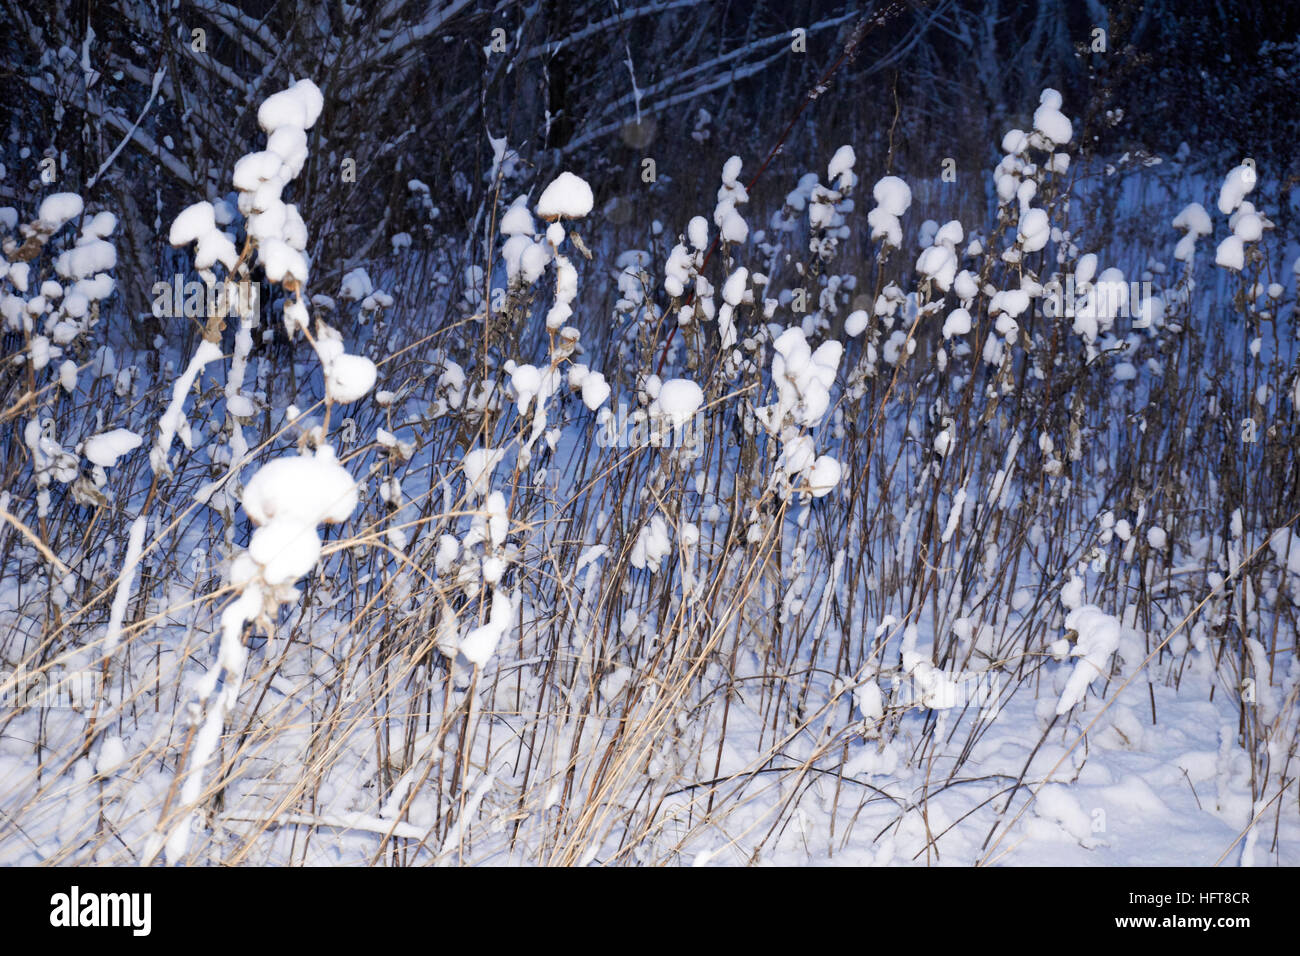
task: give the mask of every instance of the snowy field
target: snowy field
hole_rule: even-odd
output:
[[[317,278],[314,225],[298,191],[330,100],[324,75],[262,90],[249,148],[158,222],[157,336],[113,335],[122,270],[117,211],[55,187],[3,208],[0,545],[0,863],[12,865],[1300,865],[1300,735],[1297,259],[1289,185],[1250,159],[1203,174],[1184,159],[1099,158],[1080,151],[1080,119],[1054,88],[1002,136],[958,218],[933,172],[870,166],[843,143],[798,175],[739,154],[708,172],[699,208],[616,233],[580,164],[540,179],[502,137],[480,175],[479,256],[457,261],[394,230],[388,252]]]

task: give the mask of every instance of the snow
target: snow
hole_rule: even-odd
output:
[[[200,237],[197,244],[194,260],[196,269],[204,270],[219,262],[223,264],[227,270],[233,270],[238,260],[238,253],[232,241],[224,234],[214,230]]]
[[[936,245],[944,245],[954,248],[961,243],[964,237],[964,230],[959,220],[950,220],[942,225],[936,232],[933,240]]]
[[[815,497],[823,497],[833,490],[840,480],[842,469],[838,460],[828,455],[822,455],[817,457],[810,467],[804,470],[804,476],[811,494]]]
[[[638,569],[647,569],[653,572],[659,572],[663,558],[669,553],[671,542],[668,526],[661,514],[654,514],[648,523],[641,527],[635,540],[629,559],[632,566]]]
[[[704,394],[699,385],[692,381],[680,377],[664,381],[654,402],[652,407],[674,427],[679,428],[688,423],[703,404]]]
[[[377,366],[368,358],[347,353],[340,332],[322,322],[318,322],[315,346],[324,372],[327,394],[331,401],[347,404],[358,400],[372,389],[377,377]]]
[[[502,245],[502,258],[506,265],[508,281],[515,282],[520,280],[524,272],[524,258],[537,245],[532,238],[526,235],[510,235]],[[537,269],[528,283],[536,280],[541,274],[541,269]]]
[[[96,774],[102,776],[110,774],[125,763],[127,759],[127,754],[121,737],[114,735],[104,737],[95,757],[94,768]]]
[[[1058,783],[1048,783],[1037,790],[1033,810],[1036,815],[1059,825],[1069,837],[1087,849],[1097,844],[1093,838],[1092,819],[1085,811],[1066,785]]]
[[[1256,183],[1256,174],[1253,166],[1242,164],[1232,169],[1226,177],[1221,187],[1217,203],[1219,211],[1226,216],[1233,213],[1241,204],[1245,196],[1252,191]]]
[[[683,295],[690,278],[690,273],[693,264],[691,256],[685,245],[678,243],[671,251],[665,267],[666,276],[663,287],[671,298],[679,298]]]
[[[82,319],[88,314],[90,306],[90,299],[83,291],[73,291],[63,299],[63,312],[72,319]]]
[[[118,220],[115,214],[107,211],[100,211],[82,226],[82,236],[86,238],[96,238],[105,239],[112,235],[116,228]]]
[[[1250,203],[1244,202],[1230,219],[1230,225],[1235,235],[1243,242],[1253,242],[1259,240],[1263,234],[1264,224],[1260,216],[1255,213]]]
[[[1300,576],[1300,535],[1296,535],[1290,528],[1280,528],[1270,536],[1269,545],[1279,564],[1287,569],[1293,575]]]
[[[169,234],[169,242],[174,246],[181,246],[197,240],[216,228],[213,205],[205,200],[188,206],[173,221]]]
[[[19,292],[24,293],[28,291],[29,285],[30,265],[24,261],[14,263],[6,263],[7,270],[6,275],[9,280]]]
[[[262,466],[246,484],[241,503],[250,519],[260,526],[265,526],[282,517],[310,519],[315,523],[337,523],[347,520],[357,505],[357,488],[351,476],[339,463],[331,449],[321,448],[313,455],[291,455],[276,459]]]
[[[1045,89],[1040,96],[1040,105],[1035,112],[1033,123],[1035,130],[1041,133],[1055,146],[1065,145],[1072,140],[1072,124],[1060,111],[1062,100],[1061,95],[1055,90]]]
[[[933,447],[936,454],[940,457],[945,457],[951,449],[953,435],[951,427],[945,427],[936,434],[933,443]]]
[[[942,329],[942,335],[944,339],[950,339],[956,336],[968,334],[972,327],[972,320],[967,308],[958,308],[951,311],[944,321]]]
[[[533,242],[522,250],[519,261],[520,274],[526,284],[532,285],[541,276],[550,260],[550,248],[544,244],[539,242]]]
[[[77,386],[78,374],[78,367],[76,363],[70,360],[66,360],[59,366],[59,378],[61,386],[69,393],[74,392]]]
[[[248,554],[260,567],[263,578],[269,586],[291,583],[309,572],[319,559],[322,545],[317,526],[324,523],[339,523],[347,520],[358,505],[358,488],[351,475],[338,461],[332,450],[326,447],[311,455],[292,455],[276,459],[262,466],[247,482],[241,500],[245,513],[257,527],[249,543]]]
[[[565,171],[549,184],[540,196],[535,210],[539,217],[548,220],[562,218],[574,219],[586,217],[593,208],[594,200],[591,188],[585,180],[571,172]]]
[[[306,227],[295,204],[280,204],[283,211],[283,220],[280,231],[286,243],[298,251],[304,251],[308,240]],[[406,234],[398,234],[392,238],[396,249],[400,236]],[[406,242],[409,246],[409,235]]]
[[[37,218],[46,231],[52,233],[57,231],[69,221],[81,215],[84,207],[82,198],[73,192],[53,193],[42,201],[39,208]]]
[[[935,244],[935,238],[938,234],[939,228],[938,222],[932,219],[926,219],[921,225],[919,232],[919,246],[923,249]]]
[[[172,223],[168,239],[173,246],[182,246],[192,242],[196,243],[195,267],[200,270],[208,269],[217,262],[223,263],[229,271],[234,268],[238,255],[231,240],[216,228],[214,206],[206,201],[193,204],[181,212]],[[83,276],[92,271],[106,271],[86,260],[72,266]]]
[[[273,132],[285,126],[305,130],[314,125],[323,108],[323,96],[316,84],[309,79],[301,79],[288,89],[275,93],[262,102],[258,110],[258,123],[264,131]]]
[[[534,221],[526,206],[526,197],[521,196],[517,198],[501,219],[500,230],[501,234],[507,236],[526,236],[531,238],[536,232]]]
[[[851,145],[845,145],[838,148],[829,163],[827,175],[829,181],[835,183],[835,188],[841,191],[853,184],[854,178],[853,171],[856,161],[856,155]]]
[[[377,378],[377,369],[373,361],[365,357],[348,354],[340,354],[331,361],[327,374],[327,389],[332,400],[346,404],[359,400],[371,390]]]
[[[505,633],[511,626],[514,620],[514,608],[510,597],[502,591],[494,588],[493,592],[490,617],[486,623],[471,630],[460,643],[459,651],[470,663],[481,667],[491,659]]]
[[[97,273],[107,272],[115,267],[117,263],[116,251],[113,245],[96,237],[90,236],[81,238],[75,247],[60,254],[56,260],[55,267],[57,273],[62,277],[75,280],[89,277]]]
[[[786,475],[791,478],[811,468],[816,460],[815,446],[810,435],[794,435],[788,437],[784,444],[779,461],[779,466]]]
[[[30,344],[30,360],[34,371],[40,371],[49,363],[52,358],[57,356],[58,350],[51,347],[49,338],[42,335],[32,337]]]
[[[371,295],[374,291],[374,287],[365,268],[358,267],[351,270],[344,275],[340,284],[339,298],[348,301],[359,301]]]
[[[1090,284],[1095,276],[1098,260],[1095,254],[1090,253],[1079,257],[1075,265],[1074,274],[1076,286],[1081,288]]]
[[[702,216],[695,216],[689,221],[687,229],[687,236],[692,246],[698,251],[704,252],[709,244],[709,237],[708,221]]]
[[[300,285],[306,283],[309,275],[309,267],[306,255],[280,239],[268,238],[261,241],[258,246],[259,260],[262,264],[268,280],[274,283],[283,283],[288,280],[296,280]]]
[[[477,496],[482,497],[488,493],[495,470],[505,454],[504,449],[494,449],[481,448],[470,450],[464,455],[461,466],[466,478],[467,485]]]
[[[609,397],[611,390],[603,375],[598,372],[589,372],[583,379],[581,386],[582,399],[587,408],[593,411],[597,410]]]
[[[1078,637],[1072,654],[1079,658],[1072,671],[1055,708],[1056,715],[1064,714],[1083,701],[1089,686],[1098,678],[1107,676],[1111,656],[1119,646],[1121,626],[1117,619],[1094,605],[1083,605],[1070,611],[1065,620],[1065,628],[1078,632]]]
[[[307,330],[310,323],[310,314],[305,304],[299,296],[285,302],[283,315],[286,327],[292,330]]]
[[[730,275],[723,286],[722,295],[724,302],[734,308],[742,302],[749,277],[749,271],[744,267],[740,267]]]
[[[748,225],[741,215],[735,210],[734,206],[728,205],[724,207],[720,206],[721,211],[715,220],[719,226],[721,240],[733,244],[744,243],[748,236]]]
[[[778,433],[789,423],[810,427],[817,425],[829,407],[830,399],[829,390],[834,381],[843,349],[840,343],[832,340],[822,343],[815,351],[810,348],[801,327],[792,327],[782,332],[773,343],[772,372],[777,391],[777,403],[757,410],[770,432]]]
[[[97,301],[105,299],[112,294],[115,287],[115,283],[112,277],[102,274],[98,274],[91,278],[78,280],[74,285],[69,297],[78,295],[83,296],[88,300]]]
[[[954,493],[949,514],[941,538],[941,543],[948,544],[960,526],[967,497],[966,487],[962,487]]]
[[[563,327],[572,315],[572,303],[577,297],[577,273],[567,258],[557,254],[555,258],[556,276],[555,300],[546,317],[546,328],[551,331],[557,331]]]
[[[304,128],[296,125],[280,125],[271,132],[267,139],[266,151],[280,157],[290,179],[296,177],[304,166],[308,155],[307,137]]]
[[[219,344],[204,339],[196,349],[187,368],[173,384],[171,400],[159,420],[159,435],[150,457],[151,468],[157,473],[168,471],[168,457],[173,439],[184,423],[184,402],[200,372],[208,363],[222,358],[222,351]]]
[[[732,155],[724,164],[722,175],[722,184],[717,193],[717,202],[714,209],[713,221],[719,228],[719,238],[724,242],[731,244],[741,244],[747,241],[749,230],[748,225],[735,207],[748,201],[747,189],[739,180],[742,164],[741,157]]]
[[[901,178],[894,176],[886,176],[879,180],[873,188],[873,196],[879,208],[887,215],[897,217],[904,215],[910,206],[912,198],[910,187]]]
[[[83,453],[87,459],[95,465],[106,468],[115,466],[121,457],[141,446],[143,440],[140,435],[127,429],[119,428],[97,434],[85,440],[83,447]]]
[[[1004,313],[1014,319],[1019,317],[1029,308],[1030,298],[1024,290],[1017,289],[996,292],[989,302],[989,315]]]
[[[900,248],[902,244],[901,224],[898,220],[910,206],[912,197],[910,188],[901,178],[894,176],[886,176],[879,180],[873,188],[873,197],[877,204],[868,214],[868,224],[871,229],[871,238],[883,240],[886,245]]]
[[[1215,264],[1238,272],[1244,268],[1245,252],[1242,240],[1238,235],[1232,235],[1225,238],[1216,249]]]
[[[269,150],[263,150],[247,154],[239,159],[235,164],[232,176],[232,182],[235,188],[243,192],[255,192],[265,183],[278,176],[284,164],[283,158],[278,154]]]
[[[128,533],[127,549],[115,591],[104,641],[104,654],[110,657],[116,650],[120,642],[122,627],[135,578],[135,572],[141,558],[144,538],[148,523],[146,516],[140,515],[132,523]],[[140,439],[136,435],[134,448],[140,444]]]
[[[923,278],[933,282],[940,291],[947,292],[956,276],[958,261],[951,244],[937,244],[924,249],[917,261],[916,270]]]
[[[1051,235],[1051,229],[1045,210],[1037,208],[1032,208],[1023,215],[1019,224],[1017,232],[1018,240],[1025,252],[1037,252],[1045,247]]]
[[[526,415],[533,398],[537,396],[542,387],[542,376],[540,370],[530,364],[526,364],[516,367],[511,373],[511,384],[516,394],[518,411],[521,416]]]
[[[963,305],[968,306],[978,293],[978,286],[975,278],[968,270],[961,270],[954,279],[953,288]]]
[[[1212,233],[1213,228],[1210,216],[1199,202],[1191,202],[1182,209],[1172,222],[1174,227],[1196,236],[1207,236]]]

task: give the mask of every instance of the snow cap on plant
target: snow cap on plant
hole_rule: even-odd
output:
[[[748,193],[746,188],[739,180],[743,160],[738,156],[731,156],[724,165],[722,176],[722,184],[717,195],[717,204],[714,211],[714,222],[719,228],[722,241],[730,243],[744,243],[748,236],[748,225],[735,207],[748,201]]]
[[[871,238],[882,240],[884,245],[899,248],[902,244],[902,233],[900,219],[910,207],[912,196],[910,188],[905,181],[895,175],[881,178],[873,188],[873,197],[877,205],[868,212],[868,223],[871,229]]]
[[[546,187],[539,199],[535,210],[539,217],[549,221],[583,218],[591,212],[594,202],[592,190],[587,182],[572,172],[564,171]]]

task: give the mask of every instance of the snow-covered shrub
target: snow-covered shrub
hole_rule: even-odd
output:
[[[240,412],[247,411],[246,399],[239,392],[259,315],[230,288],[247,274],[253,255],[269,283],[281,286],[289,296],[283,304],[284,326],[291,341],[300,330],[314,349],[324,375],[326,419],[335,405],[355,402],[370,392],[376,382],[377,368],[369,358],[347,353],[341,333],[318,317],[313,335],[305,294],[310,269],[306,253],[308,233],[295,205],[284,202],[280,193],[298,175],[307,159],[307,132],[320,114],[324,99],[315,84],[305,79],[265,99],[258,111],[258,123],[267,135],[267,149],[244,156],[235,165],[233,181],[245,223],[245,249],[238,253],[230,233],[218,231],[211,203],[199,202],[185,209],[171,225],[172,245],[195,245],[195,265],[210,288],[218,282],[214,266],[223,265],[228,296],[215,301],[230,302],[239,310],[240,323],[225,397],[233,434],[241,435]],[[206,708],[181,791],[182,806],[194,809],[203,791],[204,775],[228,716],[238,701],[247,658],[245,627],[256,623],[271,631],[278,606],[300,599],[296,584],[315,567],[323,551],[319,526],[347,521],[358,507],[358,485],[326,440],[323,426],[304,435],[312,449],[276,458],[259,467],[239,492],[241,508],[256,527],[246,549],[232,558],[228,580],[237,597],[223,610],[217,660],[197,686],[198,704]],[[209,315],[202,342],[174,390],[173,399],[160,424],[152,462],[156,471],[171,472],[168,455],[191,383],[205,365],[222,357],[219,344],[227,316],[219,311]],[[148,852],[155,855],[164,837],[168,860],[184,858],[198,809],[178,821],[160,821],[159,837]],[[235,484],[248,447],[242,438],[233,444],[229,478]]]

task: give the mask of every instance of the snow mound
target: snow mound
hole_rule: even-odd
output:
[[[679,428],[687,423],[703,403],[704,395],[699,385],[687,379],[676,378],[665,381],[662,385],[658,396],[652,406],[653,410],[668,420],[674,428]]]
[[[1076,631],[1078,637],[1072,655],[1078,658],[1055,709],[1057,715],[1065,714],[1083,700],[1089,687],[1095,679],[1106,675],[1110,658],[1119,645],[1121,626],[1119,620],[1094,605],[1083,605],[1071,611],[1065,619],[1065,628]]]
[[[323,107],[323,96],[315,83],[308,79],[302,79],[286,90],[273,94],[262,103],[258,111],[258,123],[268,134],[286,126],[303,130],[310,128],[317,120]]]
[[[591,211],[595,202],[592,191],[586,180],[566,170],[548,185],[539,199],[536,208],[537,215],[544,219],[568,218],[573,219],[586,217]]]
[[[260,468],[246,484],[241,502],[247,515],[257,527],[249,543],[248,554],[261,568],[264,580],[272,586],[291,583],[309,572],[319,559],[322,545],[317,525],[346,521],[359,503],[358,486],[338,461],[332,449],[322,448],[313,456],[292,455],[273,460]]]
[[[120,428],[90,436],[83,444],[83,455],[96,466],[105,468],[115,466],[120,458],[142,445],[142,437],[131,430]]]

